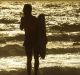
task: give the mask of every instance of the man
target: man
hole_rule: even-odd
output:
[[[38,25],[37,21],[38,22],[36,17],[35,17],[31,14],[32,10],[32,6],[29,4],[25,4],[23,10],[23,17],[21,19],[20,29],[23,30],[24,28],[25,34],[25,40],[23,46],[24,44],[26,54],[27,56],[27,71],[28,75],[31,75],[32,63],[31,65],[32,57],[33,53],[34,55],[35,62],[34,65],[34,74],[37,75],[38,71],[39,63],[39,55],[38,42],[38,34],[39,30],[38,27],[39,29]]]

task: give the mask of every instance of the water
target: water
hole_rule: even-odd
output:
[[[46,60],[40,60],[40,68],[47,67],[52,67],[56,66],[61,67],[74,67],[79,68],[80,67],[79,62],[80,64],[80,60],[78,59],[80,59],[80,55],[78,54],[62,54],[64,55],[60,54],[55,54],[57,55],[47,55],[45,59]],[[13,70],[16,71],[14,70],[25,69],[26,67],[26,63],[27,59],[26,61],[26,56],[13,56],[15,57],[12,56],[10,57],[6,57],[0,58],[0,71],[5,70],[5,71],[9,71]],[[34,60],[31,62],[34,63]],[[33,64],[32,66],[34,67]]]
[[[80,50],[79,52],[80,46],[80,39],[79,41],[80,32],[79,28],[80,24],[80,2],[61,2],[50,2],[46,1],[42,2],[37,1],[33,2],[29,2],[25,1],[26,2],[20,1],[1,1],[0,4],[0,49],[1,53],[0,62],[0,70],[8,70],[8,71],[12,70],[16,70],[22,68],[24,69],[26,66],[26,56],[21,56],[24,55],[25,55],[24,48],[22,47],[24,31],[20,31],[19,27],[20,23],[20,19],[22,15],[22,10],[25,3],[29,3],[32,4],[33,8],[33,10],[32,14],[36,16],[37,17],[40,13],[44,13],[46,16],[46,23],[47,35],[49,42],[48,40],[47,49],[47,55],[45,60],[40,60],[40,67],[49,67],[54,66],[69,67],[73,67],[80,68]],[[19,56],[16,55],[20,54],[19,55]]]

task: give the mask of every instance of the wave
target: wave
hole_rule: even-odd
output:
[[[54,31],[54,30],[62,32],[75,32],[80,31],[80,23],[68,24],[70,23],[64,23],[62,24],[61,24],[57,26],[53,26],[53,25],[49,27],[49,30]]]
[[[14,23],[18,23],[18,20],[14,19],[9,19],[9,20],[5,18],[1,18],[3,19],[0,19],[0,23],[9,24]]]

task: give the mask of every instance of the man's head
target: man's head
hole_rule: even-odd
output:
[[[31,14],[32,10],[32,6],[29,4],[25,4],[23,9],[23,13],[26,14],[24,15]]]

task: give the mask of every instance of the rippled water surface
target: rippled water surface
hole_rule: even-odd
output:
[[[40,13],[44,13],[46,18],[46,27],[47,33],[46,33],[48,38],[47,51],[47,55],[45,59],[45,60],[40,59],[40,67],[52,67],[56,66],[65,67],[73,67],[80,68],[80,27],[80,2],[52,2],[46,1],[42,2],[36,1],[32,2],[16,1],[0,1],[0,52],[0,69],[1,71],[4,70],[8,71],[13,70],[17,70],[21,68],[23,69],[26,68],[26,60],[27,60],[25,55],[24,48],[22,47],[24,35],[24,31],[20,31],[19,27],[20,23],[20,19],[22,15],[22,10],[25,3],[29,3],[32,4],[33,8],[32,14],[37,17]],[[34,60],[33,61],[34,63]]]
[[[40,68],[47,67],[52,67],[56,66],[63,67],[74,67],[79,68],[80,66],[79,64],[80,62],[79,58],[80,60],[80,55],[78,54],[72,54],[74,55],[70,54],[62,54],[64,55],[60,54],[62,55],[56,54],[58,55],[47,55],[45,59],[46,60],[40,60]],[[19,56],[13,56],[15,57],[11,56],[12,57],[8,57],[4,58],[6,57],[0,58],[0,69],[1,71],[4,70],[8,71],[13,70],[25,69],[26,67],[26,56],[21,56],[23,57]],[[34,60],[31,62],[34,63]]]

